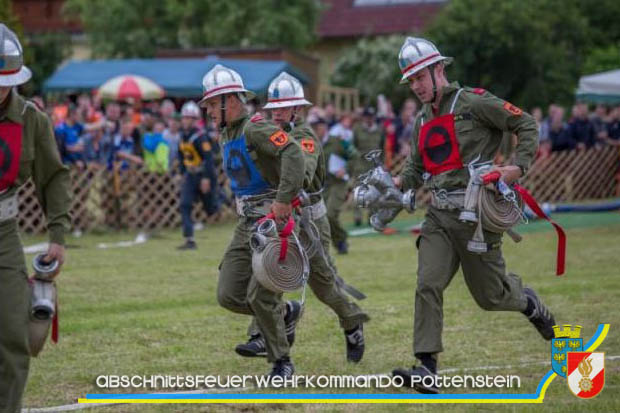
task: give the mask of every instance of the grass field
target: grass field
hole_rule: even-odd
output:
[[[103,250],[96,248],[98,243],[132,239],[136,234],[124,233],[91,235],[69,240],[68,261],[59,279],[61,337],[58,345],[49,345],[33,363],[24,402],[25,407],[46,407],[73,403],[88,393],[123,392],[96,388],[95,379],[98,375],[207,374],[211,375],[264,374],[271,368],[263,359],[243,359],[232,352],[235,345],[244,339],[249,318],[231,313],[218,306],[215,297],[218,263],[231,236],[232,222],[211,227],[197,233],[198,251],[179,252],[174,248],[181,243],[180,231],[161,232],[144,244],[133,247]],[[350,254],[336,257],[341,275],[369,295],[361,304],[373,317],[366,329],[367,352],[359,366],[345,363],[344,340],[335,315],[309,292],[305,314],[297,330],[297,340],[292,352],[297,374],[311,375],[388,373],[395,367],[411,365],[413,308],[417,261],[413,237],[405,232],[391,236],[350,237]],[[519,246],[505,239],[504,254],[510,270],[521,275],[525,283],[532,285],[550,306],[560,324],[581,324],[584,343],[593,335],[599,323],[612,323],[609,334],[599,350],[610,356],[620,355],[620,307],[620,213],[608,213],[597,215],[557,215],[559,222],[566,224],[568,239],[567,272],[564,277],[555,277],[555,235],[547,224],[534,223],[524,232],[524,241]],[[520,375],[522,387],[508,392],[534,393],[541,378],[549,369],[550,344],[542,339],[522,315],[515,313],[488,313],[477,307],[458,273],[445,295],[444,352],[440,359],[440,369],[467,369],[468,374]],[[543,405],[308,405],[125,405],[92,408],[94,412],[209,411],[416,411],[420,410],[449,411],[594,411],[605,412],[620,411],[620,359],[606,360],[606,384],[601,394],[592,400],[580,400],[571,394],[562,378],[556,378],[549,388]],[[24,237],[25,245],[45,240],[40,237]],[[404,389],[373,390],[406,393]],[[484,370],[483,366],[501,366],[492,370]],[[402,229],[409,223],[400,221]]]

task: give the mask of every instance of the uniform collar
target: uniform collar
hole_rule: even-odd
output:
[[[21,97],[17,93],[13,88],[8,98],[9,103],[4,112],[0,114],[0,119],[7,119],[16,123],[23,124],[23,115],[25,103]]]
[[[451,104],[455,94],[461,87],[458,82],[455,81],[442,88],[442,94],[441,99],[439,105],[439,114],[443,114],[446,106],[449,108]],[[436,115],[433,113],[432,104],[428,103],[424,104],[424,108],[427,115],[433,117]]]
[[[294,124],[296,127],[301,126],[305,124],[305,120],[303,116],[299,112],[295,117]]]
[[[247,112],[243,111],[238,118],[235,119],[229,122],[230,129],[231,128],[235,128],[239,126],[247,119],[248,119],[249,115]]]

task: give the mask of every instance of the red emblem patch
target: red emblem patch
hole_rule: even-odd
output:
[[[483,95],[486,91],[485,89],[481,88],[476,88],[472,90],[472,93],[479,95]]]
[[[22,125],[15,123],[2,123],[0,126],[0,191],[7,189],[15,182],[18,174],[21,154],[22,138]]]
[[[516,116],[521,116],[523,112],[522,109],[519,108],[512,104],[508,102],[505,102],[503,106],[504,109],[510,113]]]
[[[458,142],[456,136],[454,124],[454,114],[448,114],[436,118],[422,126],[418,139],[418,146],[421,154],[424,167],[430,174],[435,175],[448,171],[463,168],[462,161],[460,155]]]
[[[301,145],[303,150],[308,153],[314,153],[315,151],[315,144],[313,139],[302,139],[301,141]]]
[[[279,131],[271,135],[269,139],[274,145],[279,147],[285,145],[288,141],[288,135],[283,131]]]

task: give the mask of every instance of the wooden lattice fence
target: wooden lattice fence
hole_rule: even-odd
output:
[[[179,227],[181,222],[179,209],[180,175],[172,173],[164,174],[149,173],[142,169],[131,169],[118,172],[92,168],[85,171],[73,169],[71,173],[73,191],[72,214],[74,230],[88,231],[98,228],[158,229]],[[618,148],[605,147],[579,151],[553,152],[549,157],[536,160],[522,184],[541,202],[563,202],[614,197],[619,159]],[[33,186],[31,181],[19,190],[20,204],[19,224],[22,231],[33,233],[45,232],[45,221],[40,207],[36,199]],[[217,220],[234,217],[234,210],[222,204],[222,213],[208,220]],[[200,204],[195,204],[193,214],[196,222],[206,222],[206,216]],[[428,191],[423,190],[418,192],[418,205],[428,204],[430,197]],[[395,175],[404,167],[405,158],[394,159],[392,171]],[[228,184],[224,174],[220,171],[219,180],[221,187],[227,190]]]

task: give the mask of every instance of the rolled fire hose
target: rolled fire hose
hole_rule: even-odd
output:
[[[297,236],[293,231],[294,222],[291,216],[288,224],[282,231],[278,232],[275,221],[270,218],[266,219],[259,223],[256,232],[250,237],[250,245],[253,251],[252,260],[253,273],[259,283],[268,290],[278,293],[295,291],[303,287],[305,297],[305,287],[309,272],[309,264],[308,257]],[[290,244],[294,248],[287,248]]]
[[[501,233],[505,232],[516,242],[520,242],[523,238],[511,229],[521,221],[523,216],[522,209],[522,200],[502,181],[498,181],[499,177],[498,173],[492,173],[484,177],[483,183],[478,193],[477,211],[478,215],[478,221],[473,238],[468,243],[468,250],[474,252],[480,253],[488,251],[488,247],[484,239],[483,229],[495,233]],[[486,185],[496,181],[499,189],[490,188]]]

